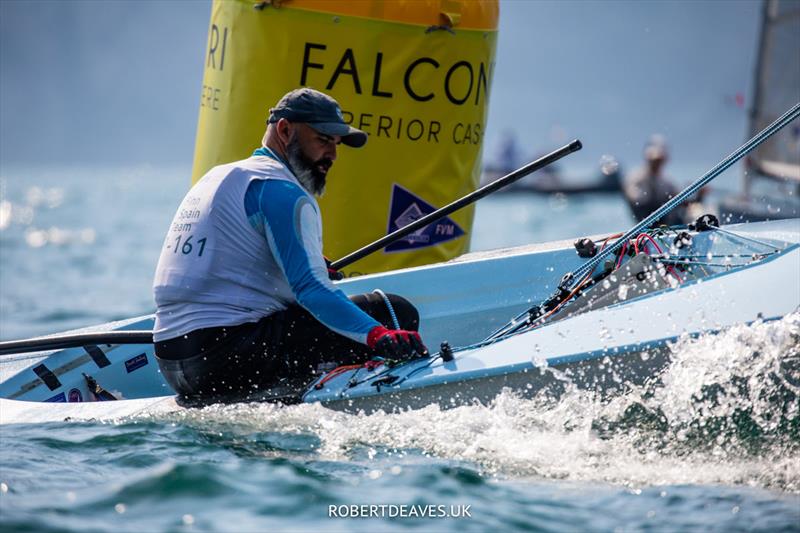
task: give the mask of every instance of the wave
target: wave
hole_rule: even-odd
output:
[[[545,390],[532,399],[523,399],[507,390],[486,406],[478,404],[447,409],[435,405],[399,413],[347,414],[316,405],[280,406],[264,404],[242,404],[189,410],[161,416],[238,446],[242,453],[271,456],[289,453],[315,460],[352,461],[429,456],[477,465],[482,474],[516,478],[536,478],[610,482],[630,486],[676,484],[740,484],[800,493],[800,312],[782,319],[731,328],[715,335],[682,338],[670,345],[671,361],[665,370],[643,386],[633,386],[611,397],[576,388],[565,375],[558,376],[564,389],[557,398]]]

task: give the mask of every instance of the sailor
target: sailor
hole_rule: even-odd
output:
[[[186,404],[267,399],[286,382],[307,382],[320,366],[362,363],[376,356],[398,360],[428,353],[418,333],[419,315],[413,305],[402,297],[377,292],[348,297],[332,283],[322,250],[321,219],[316,196],[321,196],[340,143],[357,149],[367,142],[367,134],[346,124],[338,103],[331,97],[308,87],[288,92],[270,112],[262,145],[247,159],[212,168],[185,196],[167,234],[154,278],[154,297],[157,308],[154,329],[155,353],[162,374]]]
[[[673,197],[678,194],[678,190],[673,184],[671,178],[662,171],[668,160],[668,149],[665,138],[660,135],[653,135],[645,147],[644,152],[645,164],[636,169],[626,176],[623,185],[623,192],[633,214],[637,221],[641,221]],[[680,206],[655,223],[670,225],[683,223],[685,216],[685,206]]]

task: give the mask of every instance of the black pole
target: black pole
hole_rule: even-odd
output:
[[[510,173],[431,213],[332,263],[331,268],[340,269],[420,229],[522,178],[582,148],[580,140],[574,140],[568,144]]]
[[[432,223],[560,159],[569,154],[582,149],[582,144],[578,139],[570,143],[453,202],[370,244],[332,263],[332,268],[339,269],[352,263],[415,231]],[[152,331],[111,331],[109,332],[98,332],[0,342],[0,355],[53,350],[97,344],[153,344]]]
[[[14,341],[0,342],[0,355],[3,355],[61,349],[88,345],[107,344],[153,344],[153,331],[139,330],[123,331],[98,332],[35,338]]]

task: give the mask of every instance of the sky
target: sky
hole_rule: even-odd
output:
[[[681,1],[569,1],[501,0],[500,30],[485,142],[485,159],[492,160],[506,131],[514,132],[524,152],[533,154],[578,137],[586,148],[574,158],[578,164],[592,165],[604,154],[614,155],[627,165],[637,164],[646,139],[655,132],[667,136],[674,160],[689,166],[711,167],[745,140],[761,3],[749,0]],[[211,1],[177,0],[56,1],[0,0],[0,166],[33,164],[62,165],[192,165]]]

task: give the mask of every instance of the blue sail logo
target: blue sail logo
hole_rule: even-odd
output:
[[[423,248],[436,245],[463,236],[464,232],[455,222],[448,217],[443,217],[395,242],[385,247],[385,252],[396,252]],[[400,185],[393,184],[387,232],[389,234],[435,211],[436,208]]]

